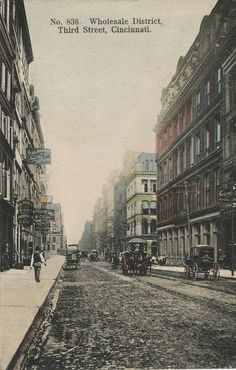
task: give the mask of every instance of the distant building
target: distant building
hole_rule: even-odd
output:
[[[45,205],[45,209],[48,209],[54,211],[54,218],[50,223],[50,229],[47,233],[45,237],[45,245],[43,246],[45,250],[48,254],[56,254],[59,249],[61,249],[65,248],[64,224],[63,220],[63,216],[60,203],[48,203]]]
[[[84,251],[90,253],[93,248],[93,222],[91,221],[87,221],[85,224],[83,233],[80,240],[78,244],[79,246],[79,250]]]
[[[147,241],[147,250],[149,254],[157,255],[156,216],[156,211],[157,207],[156,202],[156,188],[157,180],[156,176],[155,153],[142,153],[138,155],[136,165],[127,177],[127,187],[126,194],[127,204],[126,202],[127,210],[127,242],[134,237],[141,237]]]
[[[127,226],[128,228],[127,221],[127,197],[126,193],[127,187],[127,178],[121,173],[117,181],[114,185],[114,221],[113,219],[114,227],[114,251],[118,254],[127,248],[126,240]]]

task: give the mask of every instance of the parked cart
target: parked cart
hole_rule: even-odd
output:
[[[206,280],[210,274],[210,272],[215,279],[219,278],[220,274],[220,269],[219,262],[215,261],[214,254],[214,247],[207,245],[197,245],[192,248],[192,257],[186,257],[184,262],[185,274],[186,278],[191,278],[195,281],[197,279],[199,274],[203,274]]]

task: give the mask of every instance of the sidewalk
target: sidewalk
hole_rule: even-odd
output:
[[[64,262],[64,257],[56,255],[50,257],[47,261],[47,266],[42,265],[41,274],[41,280],[39,284],[34,281],[34,269],[30,269],[26,266],[24,270],[11,269],[8,271],[0,273],[0,284],[1,288],[0,295],[0,330],[1,334],[0,341],[0,359],[1,357],[0,369],[5,370],[25,336],[33,321],[36,315],[46,298],[51,288],[57,277],[61,267]]]
[[[151,269],[157,273],[159,273],[165,275],[176,275],[174,276],[180,275],[178,276],[184,275],[184,267],[180,266],[161,266],[153,264]],[[224,269],[220,269],[220,278],[223,278],[236,279],[236,271],[234,272],[234,276],[231,276],[231,271],[229,270]]]

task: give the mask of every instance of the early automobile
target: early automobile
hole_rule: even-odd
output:
[[[80,268],[80,265],[81,253],[78,248],[78,244],[68,244],[66,248],[66,252],[65,257],[66,259],[64,264],[63,267],[64,270],[71,269],[75,269]]]
[[[196,280],[199,274],[203,274],[206,280],[211,272],[213,278],[219,278],[220,274],[220,270],[219,263],[215,260],[214,249],[216,249],[212,246],[200,244],[192,247],[192,252],[190,257],[186,257],[184,261],[185,274],[186,278],[191,278],[194,280]]]

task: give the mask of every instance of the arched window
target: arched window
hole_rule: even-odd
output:
[[[149,161],[147,158],[145,161],[145,171],[149,171]]]
[[[142,204],[142,213],[147,215],[148,213],[149,215],[149,202],[147,201],[143,201]]]

